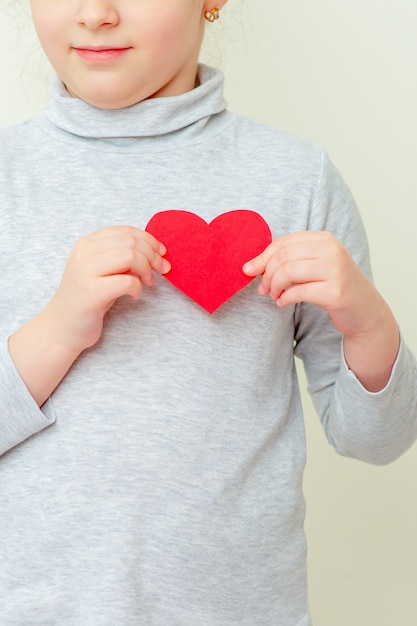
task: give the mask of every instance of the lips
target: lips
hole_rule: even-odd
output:
[[[119,58],[129,51],[132,48],[126,47],[117,48],[119,47],[98,46],[87,46],[75,47],[74,45],[73,49],[77,54],[81,58],[88,61],[102,61],[111,60]]]

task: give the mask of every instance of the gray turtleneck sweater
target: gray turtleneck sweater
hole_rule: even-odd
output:
[[[342,356],[341,339],[322,310],[306,303],[280,311],[270,299],[257,296],[257,279],[210,315],[162,277],[136,301],[122,297],[108,313],[101,342],[83,353],[40,411],[13,367],[6,340],[19,326],[43,309],[56,290],[71,248],[79,237],[107,225],[128,224],[143,228],[155,212],[170,209],[192,210],[208,222],[224,211],[245,208],[262,214],[274,236],[305,229],[325,229],[337,235],[366,273],[370,272],[365,234],[352,198],[334,167],[318,147],[229,113],[222,95],[222,74],[202,66],[200,87],[180,97],[150,100],[117,112],[96,109],[67,95],[58,81],[43,116],[0,132],[0,548],[0,625],[109,626],[307,626],[306,548],[303,527],[305,509],[301,486],[305,459],[305,435],[293,354],[303,359],[313,399],[328,438],[339,453],[375,463],[390,462],[410,446],[416,435],[417,374],[415,361],[403,342],[388,386],[378,394],[368,393],[348,370]]]

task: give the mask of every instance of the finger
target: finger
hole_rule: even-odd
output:
[[[334,236],[330,232],[326,231],[304,230],[282,235],[274,241],[279,241],[282,248],[288,246],[297,244],[301,245],[312,244],[318,244],[322,243],[327,240],[333,240]]]
[[[110,226],[96,231],[85,238],[87,241],[95,243],[97,251],[101,251],[109,247],[121,246],[136,247],[141,241],[145,241],[150,247],[162,256],[166,255],[166,248],[164,244],[156,239],[151,233],[131,226]]]
[[[245,274],[249,276],[255,276],[263,274],[267,269],[272,260],[276,257],[282,262],[300,255],[300,251],[303,247],[307,247],[311,249],[316,247],[322,233],[314,231],[301,231],[281,236],[268,245],[266,249],[259,255],[245,263],[242,269]],[[312,250],[308,254],[309,257],[314,255]]]
[[[313,282],[321,282],[326,280],[328,270],[319,259],[302,259],[288,262],[277,265],[275,270],[270,272],[268,266],[268,271],[263,275],[262,280],[259,286],[259,292],[264,295],[269,293],[272,298],[278,298],[282,292],[290,286],[296,284],[301,284]]]
[[[109,308],[108,304],[123,296],[128,296],[135,300],[139,299],[142,291],[142,283],[137,276],[129,274],[107,276],[99,280],[100,297],[103,303]]]
[[[314,243],[301,243],[299,238],[286,238],[286,243],[282,246],[282,240],[276,241],[276,245],[270,250],[266,251],[269,259],[266,265],[259,288],[259,293],[266,294],[270,292],[273,280],[281,279],[282,284],[279,289],[284,289],[293,282],[305,281],[307,278],[304,272],[313,268],[312,262],[316,262],[320,251]],[[305,267],[301,264],[306,263]]]
[[[93,273],[98,276],[107,276],[121,274],[132,274],[138,277],[145,284],[149,286],[153,284],[153,270],[163,274],[167,273],[171,267],[169,262],[150,248],[144,251],[140,251],[130,248],[115,248],[95,256],[94,266],[92,269]]]
[[[305,283],[290,285],[287,289],[283,290],[276,300],[276,304],[281,308],[283,308],[305,302],[322,306],[323,284],[316,281],[316,283]]]
[[[242,270],[247,276],[257,276],[263,274],[268,264],[273,257],[276,252],[279,248],[279,238],[273,242],[267,246],[267,247],[262,253],[255,257],[250,260],[243,265]]]

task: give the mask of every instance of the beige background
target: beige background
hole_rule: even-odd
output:
[[[417,54],[417,0],[245,0],[230,0],[219,22],[210,26],[204,59],[220,65],[227,74],[227,96],[232,110],[282,128],[322,144],[347,180],[360,206],[369,235],[376,281],[385,298],[390,302],[410,346],[417,354],[417,298],[414,290],[417,261],[417,88],[416,84]],[[397,462],[387,467],[374,467],[337,456],[326,443],[317,417],[305,396],[308,455],[305,488],[308,509],[307,526],[309,541],[310,593],[311,610],[315,626],[415,626],[417,622],[417,444]],[[9,12],[9,17],[0,13],[0,126],[19,121],[39,111],[47,96],[47,69],[24,14],[17,16]],[[19,31],[15,30],[14,21],[19,20]]]

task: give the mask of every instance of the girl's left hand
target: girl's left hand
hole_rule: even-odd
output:
[[[316,231],[304,231],[280,237],[273,242],[259,255],[244,265],[243,270],[247,276],[263,275],[258,289],[260,294],[269,294],[281,308],[303,302],[314,303],[327,311],[334,325],[344,336],[344,353],[347,364],[368,391],[377,392],[383,389],[388,382],[398,353],[400,342],[398,327],[389,307],[377,290],[353,260],[341,243],[330,232]]]
[[[302,302],[314,303],[328,312],[335,327],[345,335],[362,335],[371,330],[379,318],[382,298],[376,289],[356,264],[341,243],[330,232],[316,231],[303,231],[280,237],[274,241],[259,255],[244,265],[243,270],[246,275],[252,276],[263,275],[259,287],[259,293],[275,299],[280,308]]]

